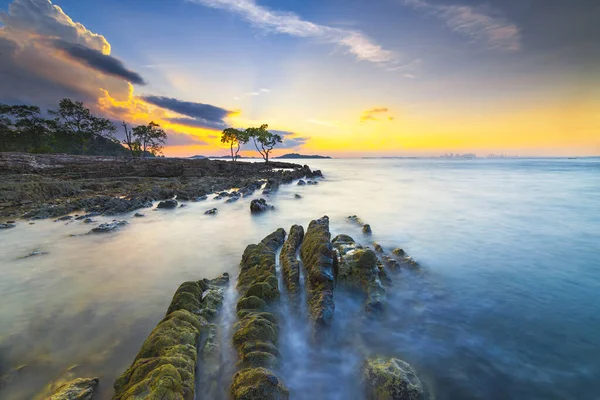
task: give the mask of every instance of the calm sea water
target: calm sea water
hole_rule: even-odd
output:
[[[27,366],[0,390],[1,399],[28,399],[64,369],[79,364],[79,374],[101,377],[100,399],[111,398],[114,379],[131,363],[144,339],[162,317],[178,285],[185,280],[210,278],[226,270],[235,276],[244,246],[257,242],[275,229],[298,223],[307,226],[310,220],[328,214],[333,234],[347,233],[368,245],[373,239],[389,249],[400,246],[423,265],[423,274],[399,274],[389,296],[389,309],[383,321],[360,320],[360,303],[344,293],[336,295],[336,321],[330,340],[318,349],[309,344],[304,334],[301,315],[282,324],[283,379],[297,398],[358,399],[358,369],[365,354],[397,355],[412,364],[438,399],[597,399],[600,389],[600,159],[474,160],[305,160],[313,168],[321,168],[327,178],[316,186],[285,185],[269,200],[277,210],[261,216],[250,216],[247,198],[231,205],[211,200],[172,211],[146,211],[146,218],[123,217],[131,223],[115,234],[71,237],[88,231],[91,227],[80,222],[21,222],[17,228],[0,233],[0,371],[23,365]],[[345,217],[355,213],[373,227],[372,239],[365,238]],[[205,216],[202,212],[215,206],[220,210],[218,216]],[[21,259],[35,249],[49,254]],[[304,199],[293,199],[296,192]]]

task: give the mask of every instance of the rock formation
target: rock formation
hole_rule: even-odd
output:
[[[272,312],[272,306],[279,298],[279,290],[276,272],[276,259],[275,252],[283,244],[285,237],[284,229],[279,229],[257,244],[248,245],[244,252],[240,266],[237,288],[240,295],[236,308],[239,321],[234,328],[233,342],[238,353],[240,370],[235,374],[230,390],[231,397],[236,400],[272,400],[287,399],[289,395],[288,390],[272,370],[278,363],[279,352],[277,348],[279,328],[277,318]]]
[[[115,389],[114,400],[147,398],[158,399],[175,399],[190,400],[194,399],[196,363],[201,334],[210,331],[209,319],[215,316],[223,300],[224,283],[228,281],[228,275],[224,275],[216,279],[185,282],[176,291],[165,317],[151,333],[142,346],[132,365],[114,382]]]
[[[335,255],[330,241],[331,235],[329,229],[329,218],[325,215],[323,218],[311,221],[305,235],[301,248],[300,253],[302,261],[306,269],[306,285],[309,310],[316,336],[324,328],[330,326],[334,315],[335,307],[333,295],[334,285],[334,274],[333,263]]]
[[[304,235],[304,230],[302,226],[298,225],[293,225],[290,230],[288,238],[284,244],[280,256],[280,261],[283,280],[286,286],[292,305],[298,305],[298,297],[302,289],[300,286],[300,263],[296,256],[298,249],[302,242]]]
[[[376,357],[366,361],[363,367],[363,378],[367,400],[423,400],[428,399],[422,384],[413,368],[405,362],[396,358],[390,358]]]

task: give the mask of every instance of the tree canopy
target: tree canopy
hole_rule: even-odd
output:
[[[249,137],[246,131],[241,131],[237,129],[231,128],[226,128],[222,133],[221,142],[230,144],[231,157],[234,162],[238,159],[241,146],[249,141]],[[236,147],[235,153],[234,151],[234,147]]]
[[[275,134],[268,131],[268,124],[264,124],[257,128],[252,127],[245,130],[246,134],[248,138],[252,138],[255,146],[257,150],[261,155],[264,160],[268,163],[270,153],[278,143],[282,143],[282,138],[279,134]]]

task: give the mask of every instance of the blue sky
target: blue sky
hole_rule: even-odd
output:
[[[165,117],[164,111],[139,110],[141,96],[161,96],[215,106],[229,112],[222,123],[231,126],[268,123],[275,129],[291,131],[311,140],[301,141],[306,149],[325,149],[337,153],[334,143],[345,137],[358,147],[351,152],[423,153],[462,149],[466,151],[516,150],[549,155],[570,143],[574,153],[598,153],[598,116],[592,110],[599,104],[600,60],[600,2],[589,0],[570,1],[558,0],[390,0],[370,1],[348,0],[295,1],[249,0],[101,0],[59,0],[52,2],[74,21],[82,24],[90,33],[102,35],[110,45],[110,56],[121,62],[126,70],[142,76],[147,85],[134,85],[130,92],[113,80],[104,86],[95,69],[93,83],[82,81],[78,88],[85,100],[105,105],[96,107],[115,118],[118,106],[106,111],[106,102],[94,98],[94,90],[104,89],[112,100],[124,102],[123,96],[130,96],[127,107],[136,108],[125,116],[137,121],[135,116]],[[215,132],[168,127],[178,134],[191,136],[209,152],[221,152]],[[27,93],[26,84],[15,85],[9,96],[0,92],[0,101],[52,102],[52,89],[39,96]],[[48,0],[13,0],[24,9],[50,4]],[[387,108],[386,117],[362,120],[361,115],[370,110]],[[561,118],[551,123],[542,123],[544,112],[556,119],[558,109]],[[542,130],[554,128],[548,143],[543,142]],[[9,38],[25,49],[23,37],[15,34]],[[0,0],[0,10],[7,10],[13,1]],[[37,82],[39,71],[32,71],[31,82]],[[37,30],[30,20],[24,29]],[[496,135],[486,145],[485,135]],[[9,37],[9,26],[4,26],[4,36]],[[44,31],[54,39],[66,39]],[[71,50],[67,62],[74,64]],[[172,151],[183,154],[183,146]],[[196,154],[202,147],[188,150]]]

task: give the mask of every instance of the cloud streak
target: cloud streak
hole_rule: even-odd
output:
[[[380,120],[379,116],[382,114],[387,114],[389,111],[389,109],[385,107],[375,107],[377,108],[370,109],[363,112],[361,116],[360,121],[362,123],[372,121],[376,121]],[[390,116],[386,117],[391,122],[394,118]]]
[[[493,10],[483,7],[474,7],[463,5],[443,5],[433,4],[423,0],[404,0],[404,3],[418,10],[421,10],[438,18],[445,22],[448,27],[453,31],[470,37],[473,41],[486,43],[490,48],[511,51],[517,51],[521,49],[521,40],[519,28],[515,24],[496,14]]]
[[[297,37],[310,38],[320,41],[337,45],[356,57],[360,61],[365,61],[385,65],[397,63],[397,56],[395,52],[388,50],[377,44],[360,31],[333,27],[317,24],[303,19],[295,13],[277,11],[258,5],[255,0],[188,0],[188,1],[213,8],[226,10],[240,16],[254,26],[263,30]]]
[[[70,57],[90,67],[99,72],[124,79],[132,83],[140,85],[145,85],[146,83],[142,77],[137,73],[126,68],[121,61],[109,55],[104,54],[100,51],[78,44],[71,43],[58,39],[53,41],[53,46],[62,51]]]

